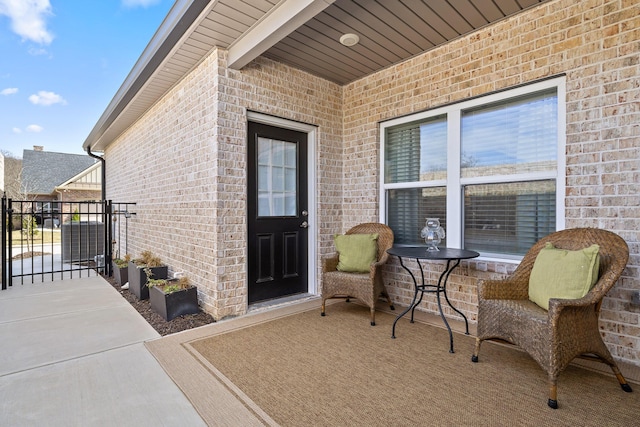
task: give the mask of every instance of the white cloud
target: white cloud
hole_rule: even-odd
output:
[[[47,45],[51,43],[53,39],[53,34],[46,28],[46,18],[52,14],[49,0],[0,0],[0,15],[5,15],[11,20],[11,29],[24,39],[38,43]]]
[[[34,94],[29,97],[29,101],[36,105],[48,106],[58,104],[66,105],[67,101],[61,96],[53,92],[44,91],[40,91],[36,94]]]
[[[48,55],[49,53],[46,49],[42,48],[37,48],[31,47],[28,49],[28,53],[33,56],[35,56]]]
[[[130,8],[141,7],[145,8],[153,5],[159,3],[159,0],[122,0],[122,3],[124,7]]]
[[[44,129],[43,127],[35,124],[33,124],[26,127],[26,131],[32,133],[39,133],[43,131]]]
[[[10,95],[14,94],[18,92],[18,88],[6,88],[1,91],[0,90],[0,95]]]
[[[24,131],[31,133],[39,133],[43,131],[45,129],[41,126],[36,124],[32,124],[27,126],[24,130]],[[21,134],[23,133],[23,129],[22,129],[18,127],[13,127],[11,131],[15,134]]]

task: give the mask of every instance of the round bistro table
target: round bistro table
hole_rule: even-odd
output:
[[[469,335],[468,321],[465,315],[453,306],[448,298],[446,289],[449,276],[454,269],[460,264],[461,260],[474,258],[479,256],[478,252],[470,250],[447,248],[440,248],[436,251],[428,251],[425,245],[420,247],[394,247],[386,251],[391,255],[398,257],[400,264],[409,274],[413,280],[414,288],[414,296],[411,304],[407,309],[397,316],[393,324],[392,331],[392,338],[395,338],[395,334],[396,322],[411,310],[411,317],[410,322],[414,324],[414,315],[415,309],[420,303],[425,293],[435,293],[437,298],[437,303],[440,315],[449,333],[450,341],[450,353],[454,353],[453,338],[452,331],[446,318],[443,313],[440,294],[443,294],[448,305],[456,312],[462,316],[465,322],[466,334]],[[425,283],[425,277],[423,267],[420,261],[446,261],[446,267],[439,277],[437,284],[429,284]],[[419,267],[421,278],[421,284],[419,284],[415,276],[412,272],[405,264],[405,259],[414,259]],[[421,294],[418,300],[418,294]]]

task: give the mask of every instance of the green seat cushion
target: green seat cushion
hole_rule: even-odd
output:
[[[529,280],[529,299],[547,311],[549,307],[549,299],[553,298],[568,299],[577,299],[586,295],[597,281],[599,270],[599,246],[595,244],[581,250],[573,251],[555,248],[552,243],[546,243],[545,247],[541,249],[534,263]]]
[[[339,254],[339,259],[337,269],[344,272],[353,272],[364,273],[370,271],[370,264],[377,260],[377,245],[378,233],[371,234],[360,234],[334,235],[334,241],[336,249]]]

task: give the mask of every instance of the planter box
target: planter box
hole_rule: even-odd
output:
[[[161,315],[165,320],[169,321],[179,316],[187,314],[195,314],[199,312],[197,296],[197,288],[194,286],[168,294],[164,293],[160,286],[153,286],[149,291],[149,297],[152,310]]]
[[[128,265],[124,267],[119,267],[114,263],[112,263],[112,269],[114,277],[114,278],[120,286],[121,286],[128,282]]]
[[[144,270],[145,266],[139,266],[132,261],[129,264],[128,270],[129,290],[140,300],[144,300],[149,299],[149,289],[146,284],[147,282],[147,277]],[[151,267],[152,277],[154,279],[166,279],[168,275],[168,266],[160,266],[158,267]]]

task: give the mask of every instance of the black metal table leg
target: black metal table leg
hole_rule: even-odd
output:
[[[465,323],[465,334],[469,336],[469,331],[468,320],[464,314],[459,310],[455,307],[452,304],[448,298],[448,296],[446,290],[446,285],[448,281],[449,274],[460,264],[460,260],[457,260],[454,266],[448,271],[444,282],[444,286],[443,288],[445,299],[448,305],[464,319]]]
[[[400,263],[403,268],[408,272],[413,281],[414,285],[414,294],[412,302],[404,311],[397,316],[393,323],[392,330],[392,338],[396,339],[395,338],[395,332],[396,324],[400,318],[401,318],[407,313],[414,308],[416,304],[416,300],[418,293],[418,287],[416,279],[412,272],[405,266],[401,258],[399,258]]]
[[[438,279],[438,283],[436,292],[436,296],[439,313],[447,329],[449,334],[450,344],[450,348],[449,352],[454,354],[453,340],[453,336],[452,331],[448,322],[442,310],[440,293],[444,291],[445,297],[448,303],[448,298],[446,298],[446,282],[448,278],[450,270],[450,260],[447,260],[447,265],[445,269]],[[442,281],[444,277],[444,282]]]
[[[424,272],[423,268],[418,259],[415,260],[419,268],[421,276],[421,281],[422,285],[416,285],[416,292],[420,292],[420,298],[415,303],[415,298],[412,304],[410,323],[414,323],[414,316],[416,307],[420,304],[423,298],[426,289]],[[415,278],[414,281],[415,284]]]

